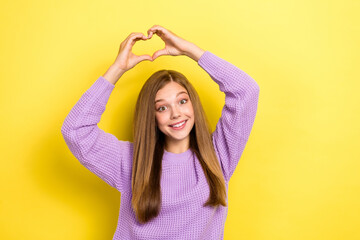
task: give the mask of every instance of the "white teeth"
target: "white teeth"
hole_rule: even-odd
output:
[[[172,127],[178,127],[182,126],[185,122],[184,120],[183,122],[176,125],[172,125]]]

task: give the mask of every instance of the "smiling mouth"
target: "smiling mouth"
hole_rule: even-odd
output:
[[[171,128],[176,129],[182,129],[186,124],[187,120],[184,120],[184,121],[178,124],[174,125],[169,125]]]

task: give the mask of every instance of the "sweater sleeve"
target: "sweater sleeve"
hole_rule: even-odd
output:
[[[212,135],[213,144],[223,172],[225,180],[228,182],[235,170],[247,142],[256,116],[259,93],[259,85],[246,73],[230,63],[218,57],[209,51],[205,51],[198,61],[198,65],[202,67],[219,86],[220,91],[225,92],[225,104],[222,110],[221,116]]]
[[[132,153],[132,143],[127,141],[120,141],[114,135],[105,132],[97,126],[105,109],[111,93],[115,86],[109,82],[104,78],[101,75],[95,82],[81,97],[66,117],[61,128],[61,132],[68,147],[73,154],[79,161],[82,165],[102,179],[108,184],[121,192],[129,189],[124,188],[128,188],[131,174],[132,161],[131,157]]]

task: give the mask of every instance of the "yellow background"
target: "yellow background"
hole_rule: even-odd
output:
[[[1,87],[0,91],[1,109],[0,226],[0,239],[111,239],[115,231],[120,203],[120,193],[82,166],[67,148],[60,131],[64,119],[77,100],[114,61],[120,44],[131,32],[145,32],[154,24],[160,25],[237,66],[255,79],[260,87],[260,97],[256,119],[247,145],[229,185],[229,210],[225,228],[225,239],[263,240],[360,239],[360,143],[360,102],[359,85],[360,1],[286,1],[236,1],[185,0],[181,1],[13,1],[1,1],[0,16]],[[204,107],[214,130],[224,103],[224,95],[203,69],[193,60],[184,56],[163,56],[152,62],[144,61],[126,73],[116,85],[98,127],[124,140],[132,140],[131,132],[132,116],[137,95],[146,79],[154,72],[163,68],[177,70],[185,74],[198,90]],[[151,41],[135,43],[134,50],[136,54],[151,54],[164,46],[159,37],[154,36]]]

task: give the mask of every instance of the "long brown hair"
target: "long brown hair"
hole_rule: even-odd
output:
[[[132,190],[132,199],[131,203],[136,216],[140,223],[146,223],[159,214],[161,203],[161,191],[160,186],[163,152],[164,154],[165,136],[157,127],[155,113],[155,97],[157,92],[163,87],[171,81],[178,83],[186,89],[193,105],[194,113],[194,125],[190,133],[190,148],[196,155],[201,165],[207,180],[210,190],[210,195],[207,201],[203,206],[216,206],[220,204],[226,207],[226,190],[224,177],[213,146],[210,125],[207,119],[196,90],[183,74],[173,70],[159,70],[151,75],[142,88],[138,97],[134,114],[133,131],[134,140],[133,143],[133,157],[132,180],[131,184]]]

